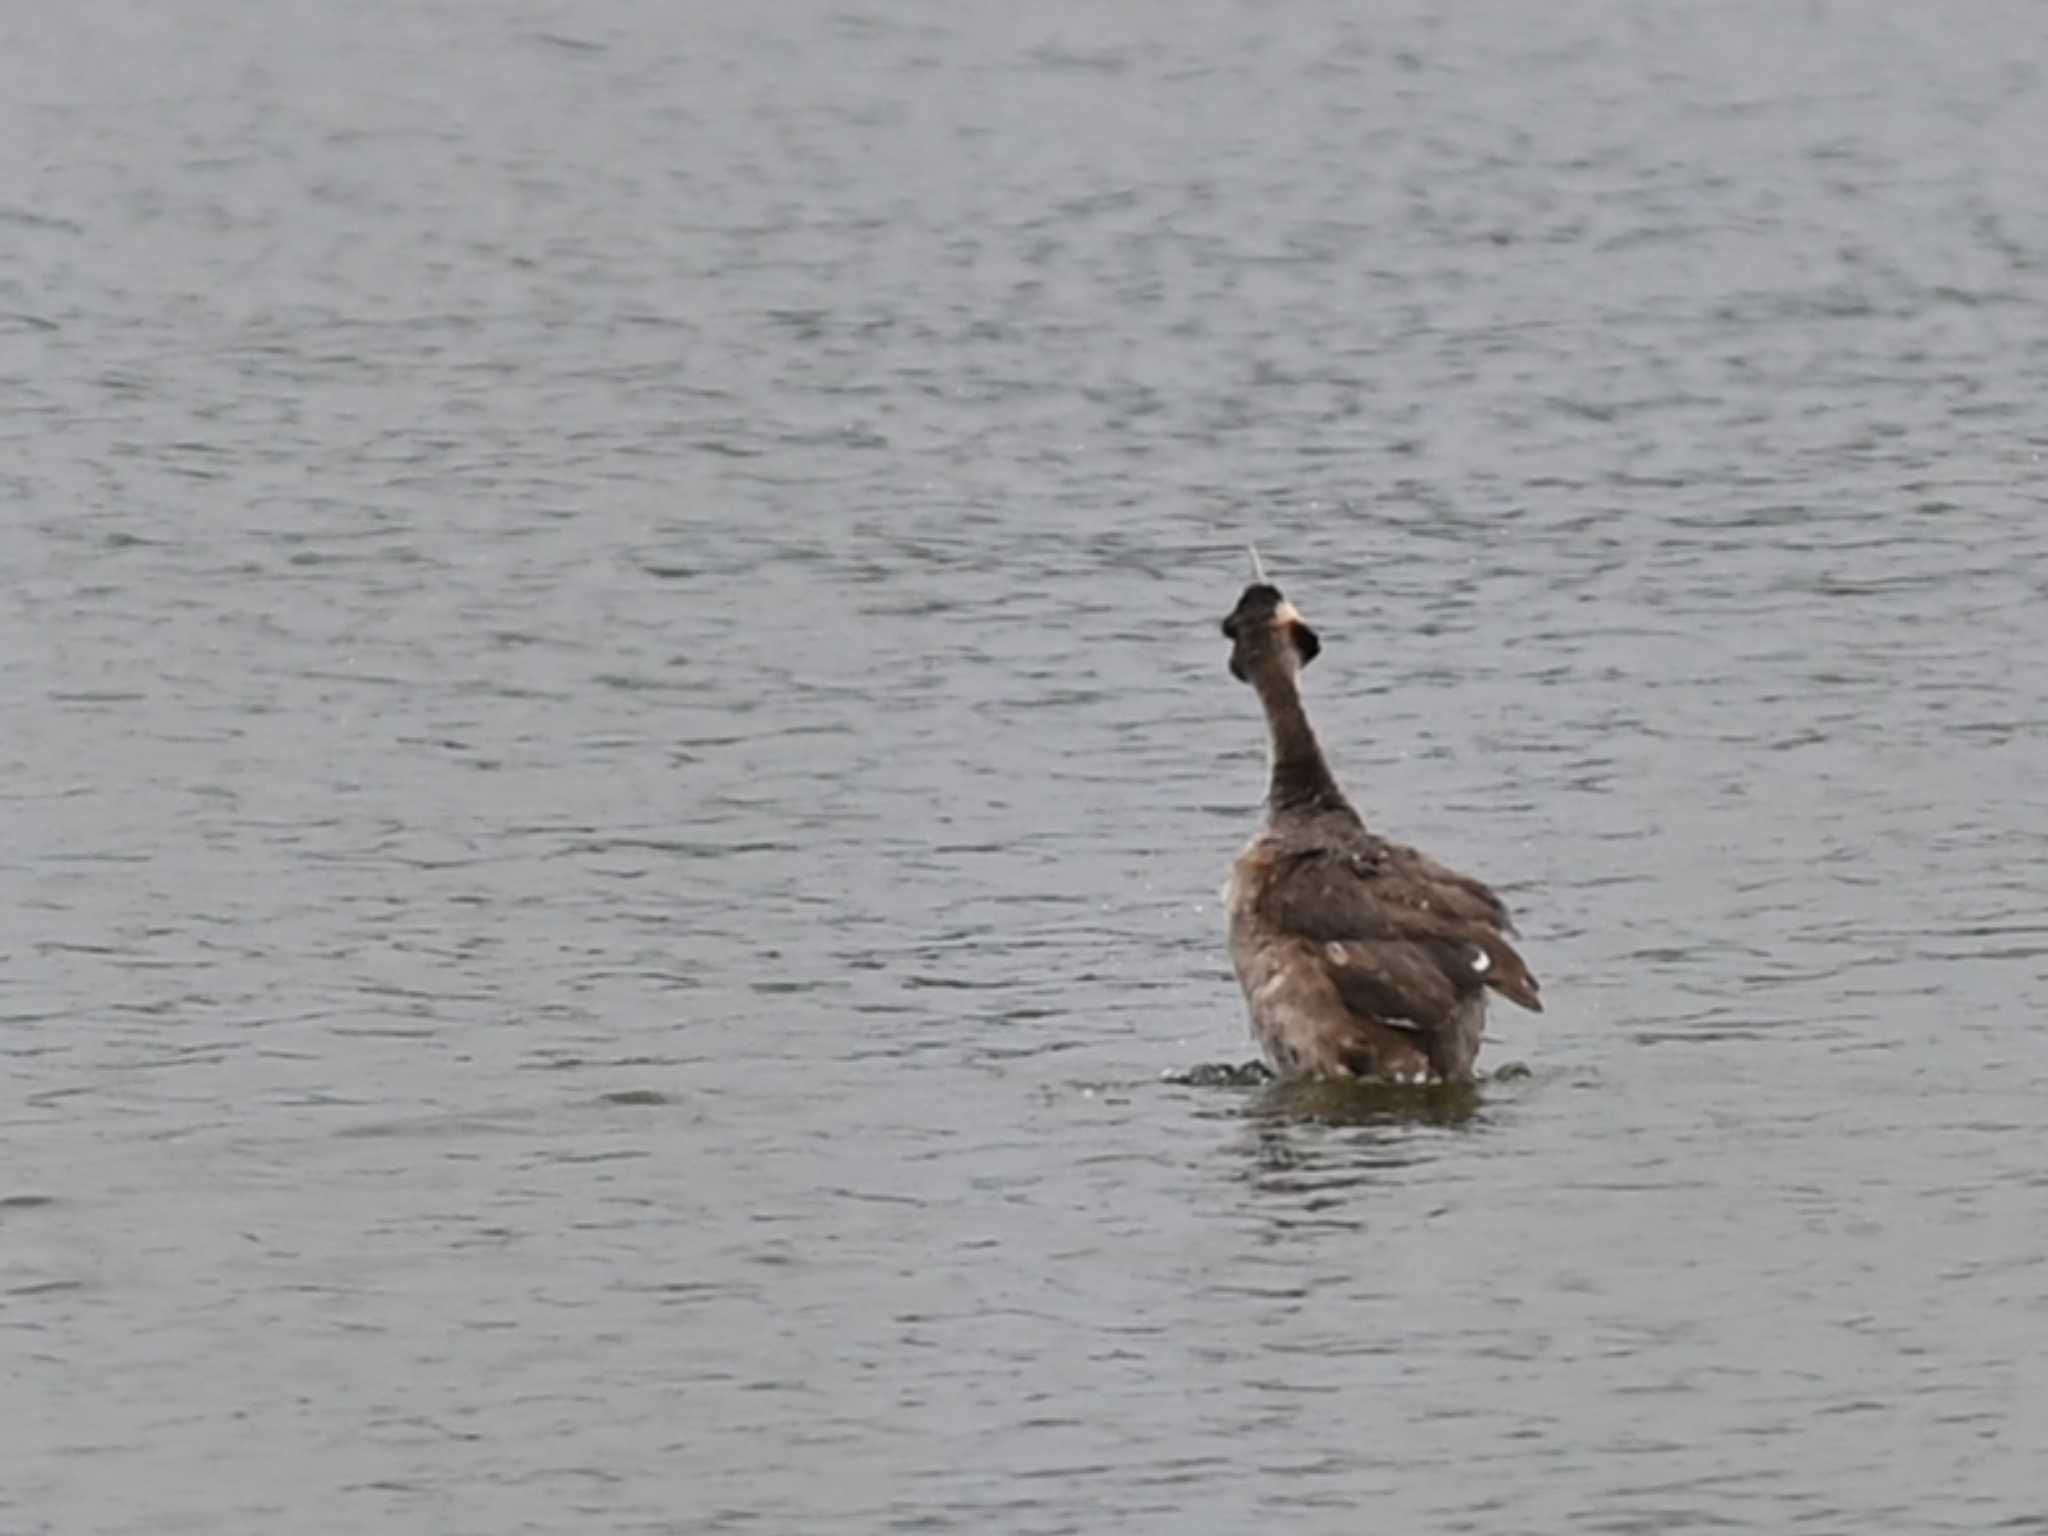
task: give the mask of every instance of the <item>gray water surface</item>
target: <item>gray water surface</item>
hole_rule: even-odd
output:
[[[2035,5],[1231,5],[253,4],[81,0],[0,19],[0,1532],[1314,1533],[2048,1530],[2048,1152],[2044,1152],[2048,657],[2048,29]],[[1217,636],[1251,538],[1326,641],[1310,702],[1340,775],[1376,825],[1496,882],[1516,906],[1550,1011],[1497,1010],[1486,1062],[1528,1065],[1466,1104],[1166,1083],[1161,1075],[1249,1054],[1215,893],[1259,811],[1261,727]]]

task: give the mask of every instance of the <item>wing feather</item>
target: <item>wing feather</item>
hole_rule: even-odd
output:
[[[1487,886],[1411,849],[1362,835],[1338,847],[1323,846],[1295,851],[1276,864],[1262,892],[1263,917],[1277,930],[1321,945],[1325,966],[1348,1007],[1366,1015],[1430,1025],[1448,1017],[1460,999],[1487,986],[1526,1008],[1541,1011],[1538,983],[1504,935],[1511,930],[1504,904]]]

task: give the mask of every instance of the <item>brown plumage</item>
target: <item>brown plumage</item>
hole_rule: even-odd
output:
[[[1488,886],[1417,851],[1372,835],[1334,782],[1300,700],[1299,673],[1320,651],[1320,641],[1291,603],[1263,580],[1248,586],[1222,629],[1233,642],[1231,673],[1256,688],[1266,715],[1272,752],[1267,824],[1238,857],[1226,892],[1232,960],[1250,1009],[1252,1031],[1274,1068],[1285,1075],[1348,1076],[1405,1082],[1470,1080],[1480,1045],[1489,990],[1540,1012],[1539,984],[1506,937],[1515,931],[1502,901]]]

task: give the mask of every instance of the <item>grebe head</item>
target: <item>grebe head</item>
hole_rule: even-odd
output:
[[[1284,667],[1292,677],[1320,653],[1320,639],[1298,611],[1277,588],[1260,579],[1245,588],[1233,612],[1222,622],[1222,633],[1233,642],[1229,671],[1241,681],[1250,682],[1259,669],[1276,665]]]

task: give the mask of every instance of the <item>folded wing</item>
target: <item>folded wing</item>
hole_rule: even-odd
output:
[[[1487,987],[1526,1008],[1541,1012],[1538,982],[1505,936],[1514,931],[1504,904],[1490,888],[1414,850],[1363,834],[1345,845],[1308,848],[1281,858],[1262,892],[1263,917],[1277,931],[1319,945],[1324,965],[1348,1008],[1371,1017],[1427,1027],[1444,1021],[1463,998]]]

